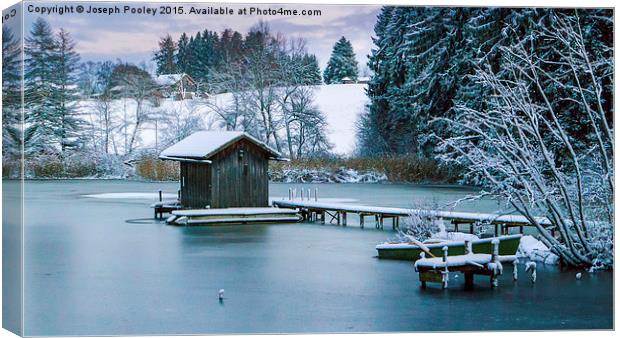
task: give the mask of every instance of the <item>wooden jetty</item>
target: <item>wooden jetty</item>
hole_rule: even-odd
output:
[[[398,229],[400,217],[407,217],[413,214],[417,214],[450,221],[454,226],[454,231],[459,231],[459,226],[465,224],[470,226],[469,232],[473,233],[474,224],[478,222],[485,222],[495,226],[495,236],[508,234],[510,228],[518,227],[521,234],[525,226],[532,226],[526,217],[519,215],[504,215],[485,213],[479,213],[448,211],[414,209],[360,205],[344,203],[326,203],[318,201],[296,200],[277,200],[272,202],[273,206],[287,208],[293,208],[298,209],[305,221],[319,221],[323,223],[334,223],[347,226],[347,214],[351,213],[359,215],[360,221],[360,227],[364,227],[366,217],[374,217],[376,229],[383,229],[385,220],[390,218],[393,229]],[[549,226],[551,225],[548,219],[540,217],[535,220],[541,224]]]
[[[465,255],[449,256],[447,246],[443,246],[443,257],[438,257],[426,258],[422,253],[422,258],[416,261],[415,265],[415,269],[419,274],[419,279],[423,288],[425,288],[428,282],[441,283],[443,288],[448,288],[449,272],[460,272],[464,274],[465,286],[466,289],[472,289],[474,285],[474,275],[485,275],[490,277],[491,287],[498,287],[498,278],[503,272],[503,268],[502,263],[510,263],[514,265],[513,278],[517,278],[516,256],[512,255],[508,256],[499,256],[499,240],[493,240],[493,254],[488,254],[474,253],[472,247],[471,241],[465,241],[464,245],[465,249]]]
[[[159,201],[150,205],[154,210],[154,219],[162,219],[165,212],[166,213],[170,213],[173,211],[182,209],[182,205],[180,203],[180,189],[177,194],[178,198],[174,200],[163,200],[162,190],[159,190],[158,193],[159,197]]]
[[[204,225],[227,224],[267,223],[288,222],[297,222],[302,219],[295,209],[277,208],[266,207],[262,208],[253,207],[251,208],[226,208],[208,209],[180,210],[172,211],[170,217],[165,221],[169,224],[178,225]]]

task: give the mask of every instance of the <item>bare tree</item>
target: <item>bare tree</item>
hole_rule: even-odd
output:
[[[592,53],[583,35],[579,16],[551,13],[551,27],[540,23],[535,30],[523,37],[514,45],[502,50],[504,54],[501,74],[484,68],[479,70],[474,78],[489,88],[493,94],[485,100],[486,109],[476,110],[459,104],[455,119],[438,119],[448,123],[455,132],[453,136],[441,141],[442,160],[466,165],[469,177],[478,177],[493,195],[506,201],[527,218],[540,232],[541,240],[567,263],[573,266],[603,268],[613,266],[613,135],[603,103],[606,89],[613,75],[613,54],[604,47],[602,53]],[[569,131],[571,121],[578,121],[588,131],[584,137]]]
[[[329,152],[332,146],[327,139],[325,132],[327,128],[327,123],[323,115],[314,104],[313,87],[303,86],[296,89],[288,98],[288,103],[282,111],[286,111],[285,118],[286,130],[289,147],[290,156],[293,158],[300,158],[324,155]]]
[[[200,106],[193,101],[187,102],[181,101],[170,109],[162,112],[161,119],[163,123],[162,134],[162,144],[164,147],[175,143],[189,136],[193,133],[200,130],[205,129],[205,124],[202,118],[198,112]]]
[[[97,114],[97,118],[99,126],[99,133],[101,138],[100,142],[104,152],[108,155],[110,148],[110,138],[112,137],[113,125],[113,121],[111,105],[111,98],[107,95],[101,95],[96,98],[95,103],[95,110]]]
[[[144,123],[149,120],[149,114],[151,111],[148,105],[154,98],[154,91],[156,86],[153,80],[146,72],[142,73],[129,72],[120,76],[119,83],[114,90],[123,97],[133,100],[135,104],[135,110],[132,118],[125,117],[125,139],[129,135],[129,139],[126,143],[125,153],[129,154],[133,152],[137,141]]]
[[[212,111],[219,116],[226,130],[246,130],[246,124],[253,120],[252,113],[249,108],[251,93],[247,91],[248,84],[241,64],[233,62],[226,65],[223,71],[217,72],[215,70],[212,74],[213,89],[218,93],[228,93],[230,97],[224,95],[214,96],[207,99],[204,103]]]

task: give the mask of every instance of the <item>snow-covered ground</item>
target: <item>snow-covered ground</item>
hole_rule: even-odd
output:
[[[328,129],[327,134],[330,141],[334,146],[333,153],[348,155],[354,151],[356,130],[355,125],[358,118],[368,101],[365,91],[368,86],[364,84],[338,84],[334,85],[326,85],[318,86],[315,95],[316,103],[321,111],[326,117],[328,125]]]

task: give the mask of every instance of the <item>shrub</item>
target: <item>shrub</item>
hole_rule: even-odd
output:
[[[145,156],[138,160],[135,167],[137,175],[145,179],[159,181],[166,181],[179,180],[180,172],[179,166],[177,162],[167,161],[163,161],[157,158]]]

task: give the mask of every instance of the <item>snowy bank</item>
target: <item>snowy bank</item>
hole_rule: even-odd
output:
[[[387,181],[387,177],[385,174],[370,170],[364,171],[360,171],[353,169],[342,167],[334,170],[325,168],[319,169],[283,168],[279,170],[269,170],[269,178],[271,182],[292,183],[377,183]]]
[[[541,262],[545,264],[557,264],[559,261],[559,257],[551,252],[549,248],[543,243],[532,236],[527,236],[521,237],[520,245],[517,252],[517,258],[524,259],[530,261],[534,261]]]

